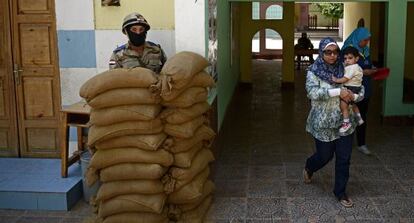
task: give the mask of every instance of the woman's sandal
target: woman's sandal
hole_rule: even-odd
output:
[[[342,196],[339,200],[340,204],[345,207],[348,208],[353,207],[353,203],[354,204],[352,200],[346,195]]]
[[[312,175],[310,174],[309,173],[305,168],[303,171],[303,179],[305,184],[309,184],[311,183],[311,179]]]

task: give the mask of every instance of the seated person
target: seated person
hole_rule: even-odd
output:
[[[307,33],[305,32],[303,32],[301,38],[298,39],[298,43],[295,45],[295,49],[313,49],[314,47],[310,40],[307,36]],[[307,55],[303,55],[308,57],[310,62],[313,63],[314,61],[312,53]],[[299,62],[300,61],[299,58],[297,58]]]

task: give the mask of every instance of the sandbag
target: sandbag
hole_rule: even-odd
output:
[[[173,220],[177,221],[184,212],[188,212],[198,207],[206,198],[210,196],[212,197],[212,194],[215,189],[214,183],[212,181],[208,180],[207,180],[203,187],[203,189],[202,196],[187,204],[171,204],[171,202],[168,206],[168,217],[172,220]]]
[[[93,77],[87,81],[81,86],[80,91],[80,96],[88,101],[95,97],[97,95],[101,93],[112,89],[137,87],[140,88],[147,88],[157,83],[158,80],[155,73],[148,69],[140,67],[129,69],[114,69],[103,72]]]
[[[96,196],[96,201],[104,201],[120,195],[133,194],[158,194],[164,192],[164,186],[160,180],[123,180],[121,181],[114,181],[103,183],[100,187]]]
[[[212,196],[209,196],[196,208],[190,211],[182,213],[180,217],[177,222],[178,223],[190,223],[188,222],[195,223],[202,223],[204,222],[204,218],[207,213],[212,202]]]
[[[141,194],[133,194],[123,195],[117,196],[106,201],[100,203],[98,212],[98,216],[104,218],[111,215],[127,212],[147,212],[161,214],[163,209],[166,198],[166,195],[162,193],[158,194],[145,195]]]
[[[210,109],[210,105],[206,102],[201,102],[187,108],[167,108],[162,111],[160,115],[160,118],[171,124],[181,124],[189,121],[192,120],[197,117],[201,116],[205,113]]]
[[[182,124],[165,124],[164,130],[168,135],[181,138],[188,138],[193,137],[196,130],[203,124],[208,120],[203,116],[200,116],[192,120]]]
[[[150,150],[154,151],[158,149],[162,143],[163,143],[167,136],[165,133],[157,133],[159,134],[145,135],[132,135],[122,136],[114,138],[109,139],[95,144],[95,148],[99,150],[104,149],[125,148],[127,147],[138,148],[146,150]]]
[[[169,107],[175,107],[184,108],[189,107],[197,103],[203,102],[207,101],[208,97],[208,92],[206,88],[198,87],[190,87],[192,88],[185,89],[183,93],[182,93],[176,98],[170,101],[161,101],[162,105]]]
[[[212,194],[214,191],[215,187],[213,182],[209,180],[203,185],[203,189],[202,196],[196,199],[191,203],[174,205],[177,208],[182,212],[186,212],[195,208],[201,204],[201,202],[209,196],[212,196]]]
[[[95,109],[125,105],[149,104],[158,104],[161,98],[158,93],[154,93],[149,90],[145,88],[121,88],[117,89],[113,89],[102,93],[98,95],[89,101],[88,100],[88,105]]]
[[[179,96],[186,88],[195,87],[202,87],[204,88],[209,87],[213,87],[215,83],[214,80],[211,75],[204,71],[202,71],[194,76],[190,82],[184,87],[180,89],[168,89],[163,92],[161,92],[161,96],[163,100],[168,101],[170,101]]]
[[[193,161],[191,167],[186,169],[175,167],[171,167],[169,171],[170,176],[174,179],[176,180],[175,187],[176,191],[177,190],[181,188],[185,185],[192,181],[192,179],[206,168],[209,162],[211,162],[215,159],[211,151],[207,149],[203,149],[199,152],[198,152]]]
[[[164,149],[172,153],[178,153],[187,151],[200,142],[204,142],[203,143],[205,147],[209,147],[211,144],[215,136],[215,132],[209,127],[205,125],[201,125],[195,132],[193,137],[191,138],[184,138],[170,137],[165,140],[162,146]]]
[[[158,214],[141,212],[130,212],[126,213],[122,213],[109,216],[99,222],[106,223],[167,223],[170,221],[169,220],[166,215],[162,215]]]
[[[206,181],[210,173],[209,167],[207,166],[204,170],[195,177],[194,178],[191,182],[184,186],[180,189],[175,191],[168,196],[168,203],[177,204],[187,204],[196,201],[203,195],[203,188]]]
[[[161,110],[161,105],[157,105],[126,105],[120,106],[110,107],[99,109],[92,109],[90,116],[90,122],[91,124],[100,126],[105,125],[109,125],[121,122],[128,121],[149,121],[157,117]]]
[[[190,167],[194,157],[203,147],[203,143],[201,142],[199,142],[189,150],[184,152],[177,153],[173,155],[174,157],[174,161],[173,166],[184,168],[188,168]]]
[[[100,181],[106,183],[104,182],[123,180],[129,180],[150,179],[159,179],[166,173],[167,169],[159,164],[132,163],[123,163],[104,168],[100,170]]]
[[[164,150],[151,151],[143,150],[135,148],[118,148],[120,149],[98,150],[92,157],[88,168],[93,168],[97,170],[103,169],[103,168],[122,163],[138,163],[159,164],[166,167],[170,166],[173,162],[173,158],[172,154]]]
[[[153,134],[160,133],[163,129],[162,123],[160,119],[156,119],[149,121],[130,121],[118,123],[112,125],[102,126],[97,126],[93,125],[89,128],[88,139],[88,145],[91,146],[98,142],[113,138],[120,136],[138,134]]]
[[[165,75],[168,79],[166,80],[166,84],[172,88],[180,89],[186,86],[192,79],[194,75],[202,71],[208,66],[208,62],[205,58],[198,54],[192,52],[184,51],[179,53],[178,53],[173,56],[167,60],[162,69],[160,73]]]

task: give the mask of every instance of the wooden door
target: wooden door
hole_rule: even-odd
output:
[[[18,140],[16,116],[15,91],[14,86],[12,64],[12,57],[11,40],[10,25],[9,0],[0,0],[0,156],[18,156]]]
[[[59,122],[60,98],[60,87],[57,52],[57,37],[55,17],[54,0],[12,0],[12,33],[13,58],[14,70],[19,72],[15,79],[16,87],[18,118],[20,153],[22,157],[59,157],[60,153],[59,144],[59,130],[58,126]]]

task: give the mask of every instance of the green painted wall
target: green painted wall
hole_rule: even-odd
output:
[[[252,46],[251,44],[254,34],[263,29],[269,28],[274,30],[279,33],[283,40],[283,52],[282,75],[283,82],[294,82],[294,53],[293,49],[294,41],[294,3],[283,3],[283,20],[252,20],[252,12],[250,3],[240,3],[240,23],[242,27],[240,30],[240,62],[241,66],[240,69],[241,76],[240,80],[243,82],[251,82],[251,70],[252,72],[251,53]]]
[[[230,14],[231,10],[230,3],[226,0],[217,0],[217,16],[218,24],[217,28],[218,48],[218,60],[217,64],[218,74],[217,93],[218,97],[218,113],[219,129],[223,121],[225,113],[233,95],[236,86],[238,82],[239,76],[239,66],[235,65],[231,66],[231,43],[230,34],[231,36],[230,27]],[[238,61],[235,62],[238,64]]]
[[[405,63],[406,24],[407,14],[407,0],[393,0],[388,2],[387,8],[386,41],[387,45],[386,52],[386,66],[390,68],[391,72],[390,75],[385,83],[383,106],[383,115],[387,116],[410,115],[414,114],[414,104],[403,104],[403,83]]]
[[[407,31],[406,40],[412,40],[410,41],[406,41],[406,46],[405,51],[406,49],[405,64],[405,73],[404,71],[405,78],[409,79],[414,81],[414,64],[412,61],[414,49],[414,38],[414,2],[410,2],[408,3],[407,24]]]

